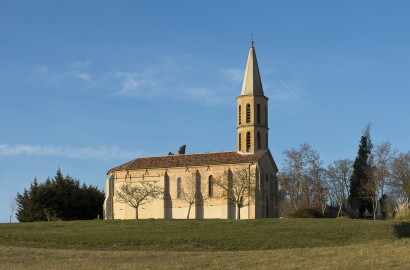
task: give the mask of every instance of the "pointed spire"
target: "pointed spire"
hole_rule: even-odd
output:
[[[246,68],[241,95],[264,95],[263,89],[260,76],[257,60],[255,52],[255,49],[253,45],[253,41],[252,39]]]

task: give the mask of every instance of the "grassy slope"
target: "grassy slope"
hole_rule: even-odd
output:
[[[132,220],[122,221],[104,221],[48,222],[17,224],[0,224],[0,244],[5,245],[23,245],[70,248],[91,249],[122,249],[171,250],[183,251],[188,250],[211,250],[215,251],[244,250],[273,250],[294,248],[331,247],[365,243],[376,241],[387,243],[397,239],[410,237],[410,223],[390,221],[375,221],[340,219],[267,219],[263,220],[245,220],[241,221],[227,220],[141,220],[137,222]]]

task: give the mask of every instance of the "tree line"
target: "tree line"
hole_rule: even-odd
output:
[[[59,168],[55,177],[49,178],[43,183],[38,183],[36,177],[28,190],[26,187],[22,193],[18,192],[16,198],[17,208],[16,217],[19,222],[50,221],[51,220],[81,220],[94,219],[103,215],[103,203],[106,195],[96,187],[91,185],[87,186],[86,184],[80,185],[80,181],[72,178],[68,175],[64,177]]]
[[[338,208],[337,215],[341,216],[343,212],[363,218],[365,213],[373,214],[373,218],[376,219],[376,210],[380,207],[385,218],[392,218],[397,202],[404,199],[410,199],[410,151],[406,153],[400,153],[392,147],[390,141],[385,141],[377,145],[373,145],[370,135],[370,122],[363,131],[360,141],[357,155],[354,161],[347,159],[337,160],[326,166],[320,158],[319,153],[306,142],[299,147],[283,151],[285,156],[283,169],[278,175],[279,187],[279,211],[281,216],[287,216],[291,213],[304,208],[314,208],[320,210],[323,215],[329,206]]]

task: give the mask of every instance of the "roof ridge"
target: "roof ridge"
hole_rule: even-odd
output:
[[[221,151],[219,152],[214,152],[198,153],[185,154],[171,155],[154,156],[140,157],[136,159],[144,158],[147,158],[162,157],[180,156],[197,155],[203,155],[208,154],[221,153],[236,152],[238,151]],[[135,158],[134,160],[136,160]]]

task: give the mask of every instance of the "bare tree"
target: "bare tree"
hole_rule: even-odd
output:
[[[310,148],[306,153],[307,157],[307,162],[310,166],[308,171],[313,183],[319,203],[321,207],[323,217],[327,206],[328,193],[328,189],[325,176],[324,175],[325,169],[323,166],[323,162],[320,158],[318,152]]]
[[[57,219],[58,213],[53,209],[49,208],[45,208],[44,210],[44,214],[46,215],[48,221],[53,220],[57,220],[58,218]]]
[[[11,224],[11,218],[12,220],[13,213],[17,205],[17,202],[15,198],[13,198],[10,203],[9,206],[11,210],[10,222]]]
[[[361,189],[359,193],[362,199],[367,199],[372,201],[373,211],[373,215],[375,221],[376,218],[376,211],[379,206],[379,201],[384,193],[384,187],[389,176],[390,172],[390,163],[396,154],[396,150],[391,150],[391,144],[388,140],[375,147],[369,158],[369,167],[366,172],[369,177],[369,182],[363,183]]]
[[[284,160],[285,166],[282,170],[284,175],[288,178],[290,186],[294,187],[290,196],[293,205],[296,211],[300,209],[303,194],[305,189],[304,184],[304,177],[306,173],[308,161],[308,153],[311,148],[309,144],[305,142],[304,144],[301,144],[299,149],[292,148],[291,150],[286,150],[282,152],[286,157]]]
[[[410,151],[406,153],[401,153],[394,157],[391,162],[390,171],[390,180],[388,183],[392,190],[391,190],[397,197],[402,199],[407,198],[405,199],[410,199]]]
[[[218,193],[215,197],[226,199],[236,205],[237,219],[240,220],[240,208],[253,204],[264,192],[264,187],[259,186],[257,182],[257,174],[261,172],[258,170],[251,170],[249,165],[249,168],[239,168],[232,171],[229,170],[222,175],[218,177],[214,178],[214,185],[218,187]]]
[[[121,203],[125,203],[132,207],[136,209],[136,219],[138,222],[138,210],[139,206],[143,205],[152,201],[155,199],[161,199],[164,193],[164,189],[159,187],[153,182],[141,181],[142,182],[128,183],[124,183],[120,188],[115,190],[115,196],[117,201]]]
[[[180,188],[181,195],[181,199],[183,199],[188,205],[188,209],[187,220],[189,220],[189,217],[192,205],[199,203],[203,203],[207,200],[208,196],[209,195],[204,195],[202,191],[207,189],[206,188],[207,184],[206,182],[200,182],[199,179],[198,170],[196,170],[193,174],[192,172],[192,177],[187,179],[184,179],[184,181],[181,181],[181,190]]]
[[[333,164],[329,164],[327,169],[325,175],[328,180],[330,189],[331,191],[331,195],[338,204],[339,208],[338,217],[341,213],[342,207],[347,207],[347,200],[349,193],[349,182],[348,182],[353,171],[353,161],[347,159],[342,160],[334,161]]]

